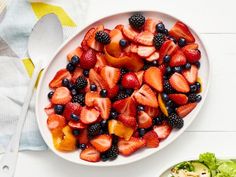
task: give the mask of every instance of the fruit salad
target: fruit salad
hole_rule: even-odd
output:
[[[51,91],[47,94],[50,104],[44,108],[48,116],[47,121],[48,128],[51,132],[55,148],[60,151],[73,151],[80,150],[80,159],[91,162],[115,160],[119,155],[128,156],[143,148],[158,148],[159,144],[167,138],[173,129],[181,129],[184,125],[184,119],[197,105],[201,100],[201,83],[198,73],[200,66],[201,53],[190,30],[184,23],[177,21],[171,29],[167,29],[161,19],[144,17],[141,13],[135,13],[127,21],[128,25],[119,24],[110,30],[102,24],[95,26],[88,30],[83,39],[80,46],[76,46],[67,56],[68,64],[63,68],[59,69],[49,84]]]

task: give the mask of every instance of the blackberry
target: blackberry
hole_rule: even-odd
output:
[[[106,153],[102,153],[101,156],[100,156],[102,161],[104,162],[108,160],[109,160],[109,159]]]
[[[82,106],[86,105],[85,104],[85,98],[84,94],[81,93],[81,94],[76,95],[72,97],[72,102],[74,103],[78,103]]]
[[[79,76],[76,80],[75,87],[78,89],[82,89],[86,87],[88,83],[86,78],[83,76]]]
[[[133,15],[129,18],[129,24],[130,24],[132,28],[137,29],[138,29],[138,30],[142,28],[145,22],[145,18],[142,14],[138,13],[137,13]]]
[[[181,129],[183,127],[184,123],[183,119],[178,116],[177,114],[173,113],[168,117],[170,119],[168,121],[170,125],[173,129],[174,128]]]
[[[96,136],[99,135],[100,131],[102,128],[100,124],[98,123],[91,125],[88,129],[88,137],[91,139]]]
[[[118,94],[116,97],[116,100],[119,100],[127,98],[129,96],[125,93],[123,92],[121,92],[119,93]]]
[[[156,49],[160,49],[160,48],[164,42],[165,40],[164,35],[161,33],[159,33],[155,35],[153,39],[154,47],[155,45]]]
[[[196,96],[198,96],[194,93],[192,93],[188,95],[188,98],[189,102],[194,103],[192,102],[196,102]]]
[[[169,94],[174,93],[174,90],[170,84],[168,80],[164,80],[164,85],[163,85],[165,93]]]
[[[118,156],[119,153],[118,146],[113,144],[110,149],[106,152],[106,154],[110,161],[111,160],[115,160]]]
[[[109,44],[111,40],[109,34],[104,31],[99,31],[97,32],[96,32],[95,36],[95,40],[105,45]]]

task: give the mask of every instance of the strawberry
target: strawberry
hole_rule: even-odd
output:
[[[181,106],[176,109],[177,114],[182,118],[189,114],[197,105],[196,101],[195,103],[189,103],[185,105]]]
[[[96,54],[96,52],[92,49],[90,49],[88,50],[82,54],[81,58],[80,59],[80,67],[84,69],[90,69],[94,67],[97,61]]]
[[[146,112],[142,111],[141,110],[138,114],[138,127],[141,128],[148,128],[152,126],[152,119]]]
[[[124,28],[126,27],[122,28],[122,32],[125,37],[132,41],[134,41],[136,37],[136,36],[139,34],[135,31],[129,26],[128,28]]]
[[[69,89],[65,87],[60,87],[56,88],[56,89],[52,97],[51,102],[54,104],[65,104],[71,101],[72,97],[71,97]]]
[[[188,61],[188,62],[193,63],[194,63],[200,60],[201,56],[201,53],[199,49],[198,51],[198,45],[195,43],[191,44],[189,44],[183,47],[182,50],[186,57]]]
[[[184,94],[179,94],[181,93],[177,94],[169,94],[168,97],[175,103],[179,105],[183,105],[187,103],[188,101],[188,97]]]
[[[198,68],[194,65],[193,64],[189,70],[184,70],[182,73],[185,78],[188,82],[189,84],[193,84],[197,81],[198,73]]]
[[[78,56],[80,58],[81,57],[83,53],[83,49],[80,47],[78,47],[72,51],[68,54],[67,55],[67,60],[70,61],[73,56]]]
[[[142,45],[152,46],[153,44],[153,37],[154,37],[153,33],[152,33],[148,31],[144,31],[140,33],[135,37],[135,38],[134,40],[138,43]]]
[[[94,101],[95,99],[100,97],[99,93],[97,92],[87,92],[85,95],[85,102],[86,106],[91,107],[94,105]]]
[[[104,29],[104,26],[102,25],[100,25],[96,27],[93,33],[87,40],[87,45],[91,48],[97,51],[102,51],[103,49],[103,45],[95,40],[95,38],[96,32],[101,31],[105,30]]]
[[[159,109],[153,107],[147,106],[146,105],[144,110],[150,117],[155,118],[157,115],[158,117],[159,111]]]
[[[53,114],[55,114],[54,107],[54,106],[51,102],[48,104],[49,105],[44,108],[45,113],[49,116]]]
[[[136,89],[140,87],[140,84],[138,78],[135,73],[131,72],[128,72],[130,73],[125,73],[127,74],[123,75],[121,83],[124,88],[131,88]]]
[[[147,132],[143,137],[146,142],[146,147],[151,148],[155,148],[159,146],[159,139],[157,134],[154,130],[150,130],[152,131]]]
[[[115,28],[116,29],[120,30],[121,32],[124,27],[124,25],[120,24],[118,25],[116,25]]]
[[[69,121],[68,124],[71,128],[76,129],[85,129],[87,126],[84,124],[80,122],[73,121]]]
[[[156,25],[159,23],[161,23],[161,20],[157,19],[147,18],[145,21],[144,27],[144,31],[148,31],[154,34],[156,31]]]
[[[146,58],[145,59],[150,62],[153,61],[158,60],[160,55],[159,56],[159,52],[155,51],[157,52],[155,52],[148,57]]]
[[[70,72],[65,69],[60,69],[62,70],[59,70],[51,81],[50,80],[49,87],[52,88],[56,88],[62,86],[62,80],[66,78],[69,80],[71,80],[71,76]]]
[[[74,83],[75,83],[77,78],[82,75],[83,75],[83,71],[80,67],[76,67],[76,68],[72,76],[71,82],[72,81]]]
[[[160,55],[159,64],[162,64],[163,62],[163,57],[166,55],[172,55],[178,48],[178,46],[171,40],[166,40],[162,45],[160,49]]]
[[[162,140],[167,138],[171,132],[171,128],[169,124],[165,122],[161,125],[155,126],[154,126],[153,130],[155,131],[158,136],[159,139]]]
[[[88,130],[86,129],[81,129],[80,132],[80,134],[76,137],[78,140],[80,144],[87,144],[89,141],[88,134]]]
[[[90,83],[94,83],[99,89],[107,89],[108,87],[107,83],[103,80],[101,76],[93,69],[90,69],[89,74],[89,80],[92,82]]]
[[[176,91],[186,93],[190,91],[190,88],[187,81],[186,80],[182,75],[176,72],[170,77],[169,81],[170,83],[170,84]]]
[[[87,40],[94,34],[95,30],[95,28],[90,28],[92,29],[89,29],[87,33],[86,33],[84,38],[82,42],[81,41],[81,46],[84,51],[86,51],[90,48],[89,47],[87,44]]]
[[[155,51],[156,50],[155,47],[151,46],[138,46],[137,54],[141,57],[145,57],[144,58],[151,56]]]
[[[66,121],[64,117],[60,115],[54,114],[53,114],[49,116],[47,120],[47,125],[50,130],[61,129],[66,126]]]
[[[120,139],[118,142],[118,147],[120,154],[125,155],[123,156],[128,156],[140,149],[144,147],[145,145],[145,140],[133,137],[132,137],[128,140]]]
[[[144,73],[144,82],[146,83],[159,92],[162,92],[163,90],[163,86],[162,75],[163,75],[160,69],[156,67],[151,67],[147,69]]]
[[[111,107],[111,102],[109,98],[96,98],[94,101],[94,106],[97,107],[100,112],[100,114],[101,118],[105,119],[105,120],[109,118]]]
[[[111,136],[106,134],[101,134],[103,135],[100,135],[91,140],[90,142],[93,147],[100,152],[104,152],[108,150],[108,148],[109,150],[112,144],[112,140]]]
[[[144,84],[134,95],[135,98],[137,102],[143,105],[144,105],[157,108],[158,106],[158,102],[155,94],[152,90],[148,85]]]
[[[71,114],[81,115],[80,114],[82,108],[79,103],[74,103],[70,102],[66,104],[64,108],[63,115],[66,119],[67,121],[71,120]]]
[[[120,78],[120,69],[109,66],[106,66],[102,68],[100,74],[103,79],[104,80],[105,80],[109,87],[109,88],[113,88],[116,85]]]
[[[185,65],[187,60],[186,59],[185,55],[184,54],[181,50],[177,50],[175,54],[171,57],[170,64],[169,62],[170,67],[180,66]]]
[[[131,43],[130,46],[130,51],[134,53],[137,53],[138,51],[138,45],[137,44]]]
[[[142,85],[143,81],[143,79],[144,71],[138,71],[140,72],[135,72],[136,75],[139,81],[139,84]]]
[[[136,129],[137,125],[136,118],[132,116],[129,116],[121,114],[118,116],[118,120],[124,124],[125,126],[130,127],[134,129]]]
[[[113,105],[112,105],[115,110],[121,114],[122,114],[135,117],[136,115],[136,104],[133,98],[131,97],[130,97],[120,100],[114,102]]]
[[[85,149],[86,150],[81,151],[80,156],[81,159],[89,162],[96,162],[100,161],[100,155],[99,151],[98,151],[94,148],[91,146],[90,146]]]
[[[113,98],[118,94],[119,90],[119,86],[117,85],[115,85],[115,86],[109,89],[108,92],[108,96],[109,98]]]
[[[105,66],[107,65],[106,59],[104,54],[100,53],[97,53],[96,55],[97,61],[94,67],[95,71],[99,73],[100,73],[101,69]]]
[[[81,111],[80,118],[81,122],[85,124],[90,124],[96,122],[98,119],[100,114],[97,110],[93,108],[83,107]]]
[[[176,22],[174,26],[170,29],[169,34],[177,39],[181,38],[181,37],[186,39],[188,41],[186,42],[192,43],[196,40],[195,39],[194,37],[187,26],[183,23],[179,21],[177,22]]]

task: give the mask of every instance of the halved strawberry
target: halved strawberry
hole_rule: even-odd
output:
[[[174,37],[178,39],[181,37],[186,39],[187,41],[187,42],[191,43],[195,41],[195,38],[194,37],[187,26],[183,23],[179,21],[177,22],[176,22],[174,26],[170,29],[169,34]]]
[[[186,93],[190,91],[190,88],[187,81],[186,80],[182,75],[176,72],[170,77],[169,81],[170,83],[170,84],[176,91]]]
[[[103,44],[100,43],[95,40],[95,38],[96,32],[101,31],[105,30],[104,29],[104,26],[102,25],[100,25],[96,27],[93,33],[89,38],[87,41],[87,45],[91,48],[97,51],[102,51],[103,49]]]
[[[152,119],[147,113],[143,111],[139,111],[138,114],[138,127],[141,128],[148,128],[152,126]]]
[[[124,27],[124,25],[120,24],[118,25],[116,25],[115,28],[116,29],[120,30],[121,32]]]
[[[171,40],[166,40],[162,45],[160,49],[160,58],[158,62],[160,63],[158,64],[162,64],[163,63],[163,59],[165,55],[172,55],[178,48],[178,46]]]
[[[55,113],[54,109],[54,105],[50,102],[44,109],[45,113],[49,116]]]
[[[130,26],[128,27],[123,27],[122,30],[123,35],[127,38],[132,41],[134,41],[134,40],[138,34],[138,32],[134,31]]]
[[[85,53],[84,51],[80,59],[80,67],[84,69],[90,69],[94,67],[97,61],[96,54],[96,52],[92,49],[88,49]]]
[[[72,76],[71,82],[72,81],[74,83],[75,83],[77,78],[82,75],[83,75],[83,71],[80,67],[76,67],[76,68]]]
[[[115,86],[109,89],[108,92],[107,96],[110,98],[114,98],[118,93],[119,91],[119,87],[120,86],[116,85]]]
[[[88,107],[92,107],[94,104],[94,100],[100,97],[99,92],[87,92],[85,95],[85,103]]]
[[[93,83],[100,89],[107,89],[108,87],[107,83],[103,80],[101,76],[93,69],[90,69],[89,74],[89,78],[91,82],[92,83]]]
[[[145,59],[150,62],[153,61],[158,60],[160,56],[159,53],[160,52],[154,52],[153,54],[146,58]]]
[[[184,94],[179,93],[177,94],[169,94],[168,97],[175,103],[179,105],[183,105],[187,103],[188,101],[188,97]]]
[[[198,51],[198,44],[194,43],[193,44],[189,44],[183,47],[182,50],[185,55],[187,59],[190,63],[194,63],[200,60],[201,56],[201,53],[199,49]]]
[[[131,43],[130,46],[130,51],[134,53],[137,53],[138,51],[138,45],[137,44]]]
[[[105,120],[109,118],[109,116],[111,108],[111,102],[109,98],[96,98],[94,101],[94,105],[100,112],[100,114],[101,118],[105,119]]]
[[[50,130],[59,129],[61,129],[66,126],[66,121],[64,117],[60,115],[54,114],[50,115],[47,119],[47,125]]]
[[[114,102],[113,105],[112,105],[115,110],[120,113],[126,115],[135,117],[136,115],[136,103],[132,97],[130,97],[120,100]]]
[[[101,69],[105,66],[107,65],[106,59],[104,54],[102,53],[97,53],[96,55],[97,61],[94,67],[95,71],[98,73],[100,73]]]
[[[145,21],[144,27],[144,31],[148,31],[154,34],[156,31],[156,25],[162,21],[158,19],[147,18]]]
[[[89,141],[88,134],[88,130],[86,129],[81,129],[80,132],[80,134],[76,137],[78,140],[80,144],[87,144]]]
[[[153,37],[154,37],[153,33],[152,33],[148,31],[144,31],[140,33],[135,37],[135,38],[134,40],[138,43],[143,45],[152,46],[153,44]]]
[[[144,147],[146,143],[145,140],[133,137],[131,137],[128,141],[123,139],[120,139],[118,142],[118,147],[120,154],[125,155],[123,156],[128,156],[140,149]]]
[[[113,88],[116,85],[120,78],[120,69],[109,66],[106,66],[102,68],[100,74],[103,79],[104,80],[105,80],[109,87],[109,88]]]
[[[150,148],[154,148],[158,147],[160,142],[159,143],[159,139],[157,133],[153,130],[152,130],[148,132],[142,137],[145,139],[146,143],[146,147]]]
[[[93,108],[83,107],[81,111],[80,118],[81,122],[85,124],[90,124],[96,122],[98,119],[100,114],[97,110]]]
[[[91,146],[90,146],[85,149],[86,150],[81,151],[80,156],[81,159],[89,162],[96,162],[100,161],[100,155],[99,151],[98,151],[94,148]]]
[[[146,105],[144,110],[150,117],[155,118],[157,115],[158,117],[159,111],[159,109],[153,107],[147,106]]]
[[[143,79],[144,71],[138,71],[140,72],[135,72],[136,75],[139,81],[139,84],[142,85],[143,81]]]
[[[106,134],[101,134],[103,135],[100,135],[92,139],[90,142],[93,147],[100,152],[104,152],[108,150],[108,148],[109,150],[112,144],[112,140],[111,136]]]
[[[78,56],[80,58],[81,57],[83,53],[83,49],[80,47],[78,47],[72,51],[71,52],[67,54],[67,60],[70,61],[73,56]]]
[[[150,46],[138,46],[137,54],[141,57],[145,57],[144,58],[148,57],[154,53],[156,49],[154,48],[156,47]]]
[[[81,115],[80,114],[82,108],[79,103],[74,103],[70,102],[66,104],[64,108],[63,115],[66,119],[67,121],[71,120],[71,114]]]
[[[157,134],[159,139],[162,140],[167,138],[171,132],[171,128],[169,124],[165,122],[161,125],[156,126],[155,125],[153,129]]]
[[[136,129],[137,125],[137,122],[135,117],[121,114],[118,116],[118,120],[124,124],[125,126],[130,127],[134,129]]]
[[[197,81],[198,73],[198,68],[194,65],[193,64],[189,70],[184,70],[182,73],[185,78],[188,82],[188,83],[193,84]]]
[[[135,98],[138,103],[144,105],[157,108],[158,106],[158,102],[155,94],[152,90],[148,85],[144,84],[134,95]]]
[[[89,47],[87,44],[87,40],[94,34],[95,30],[95,28],[92,28],[88,30],[84,37],[83,41],[81,42],[81,46],[84,51],[86,51],[90,48]]]
[[[68,124],[71,128],[76,129],[85,129],[87,126],[81,122],[71,121],[69,121]]]
[[[163,75],[160,69],[156,67],[151,67],[147,69],[144,73],[144,82],[146,83],[159,92],[162,92],[163,90],[163,81],[162,77]]]
[[[176,109],[177,114],[182,118],[189,114],[197,105],[196,101],[195,103],[189,103],[185,105],[181,106]]]
[[[124,88],[131,88],[136,89],[140,87],[140,84],[138,79],[135,73],[131,72],[127,73],[123,75],[121,83]]]
[[[71,101],[72,97],[71,97],[69,89],[65,87],[60,87],[56,88],[56,89],[52,97],[51,102],[54,104],[65,104]]]
[[[60,69],[62,70],[59,70],[51,81],[50,80],[49,87],[52,88],[56,88],[62,86],[62,80],[66,78],[69,80],[71,80],[72,77],[71,76],[70,72],[65,69]]]
[[[177,50],[173,56],[171,57],[170,64],[169,62],[170,67],[180,66],[185,65],[187,60],[186,59],[185,55],[184,54],[181,50]]]

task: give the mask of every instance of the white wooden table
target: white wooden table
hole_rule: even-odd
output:
[[[103,17],[112,13],[127,10],[136,10],[140,9],[149,10],[157,10],[177,16],[193,26],[205,40],[208,47],[212,62],[213,77],[208,97],[202,110],[195,121],[187,131],[168,147],[156,154],[143,160],[129,165],[117,167],[103,168],[88,167],[76,165],[59,158],[50,151],[38,152],[20,152],[19,159],[16,173],[16,177],[83,177],[119,177],[127,175],[138,177],[154,177],[158,170],[169,163],[173,161],[191,156],[197,157],[199,153],[208,151],[213,152],[220,156],[236,156],[236,123],[235,102],[236,96],[235,92],[236,88],[236,16],[236,0],[200,0],[196,1],[184,0],[102,0],[90,0],[90,4],[87,19],[87,23],[96,18]]]

